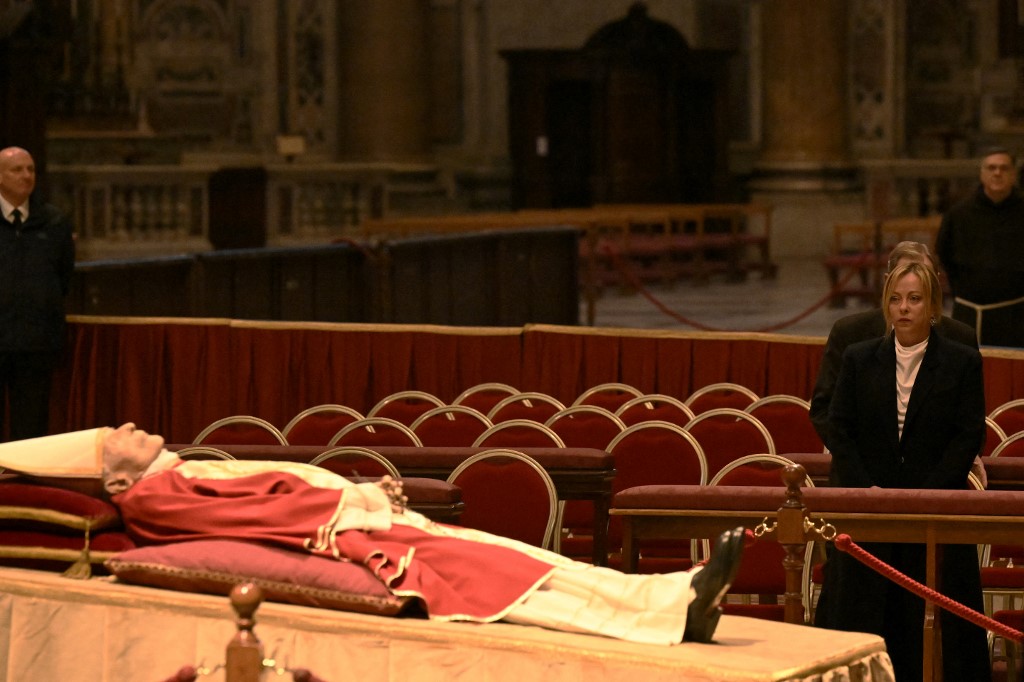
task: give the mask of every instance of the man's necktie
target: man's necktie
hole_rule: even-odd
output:
[[[21,213],[19,209],[14,209],[11,214],[12,218],[12,224],[16,230],[20,229],[22,225],[22,217]]]

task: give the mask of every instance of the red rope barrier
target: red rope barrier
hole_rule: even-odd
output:
[[[1024,633],[1018,631],[973,610],[921,584],[883,562],[860,547],[846,534],[838,534],[834,541],[836,548],[849,554],[862,563],[916,595],[939,606],[944,609],[996,634],[1018,642],[1024,641]]]
[[[645,298],[663,313],[679,322],[703,331],[733,331],[720,328],[712,327],[688,318],[672,310],[659,300],[648,290],[634,273],[622,260],[618,252],[612,244],[605,244],[600,247],[609,257],[612,264],[622,277]],[[805,318],[830,301],[833,297],[841,292],[843,288],[858,273],[857,267],[867,267],[870,263],[871,255],[864,255],[852,264],[852,269],[830,290],[809,308],[788,320],[765,327],[748,331],[763,332],[772,332],[791,326]]]

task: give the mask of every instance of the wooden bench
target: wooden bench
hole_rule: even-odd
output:
[[[924,244],[933,250],[935,240],[941,221],[941,216],[895,218],[879,221],[840,222],[833,225],[832,247],[829,255],[823,260],[833,292],[831,303],[832,307],[843,307],[847,296],[856,297],[868,303],[876,304],[881,294],[882,284],[887,267],[889,252],[901,241],[915,241]]]
[[[771,258],[771,205],[750,203],[745,204],[609,204],[585,208],[524,210],[511,212],[366,220],[362,225],[363,237],[372,240],[414,235],[572,225],[580,230],[580,281],[588,300],[588,324],[593,324],[593,299],[606,286],[630,286],[620,271],[624,267],[635,268],[633,275],[641,282],[670,283],[684,277],[692,277],[694,282],[705,282],[710,274],[721,272],[734,279],[744,278],[749,270],[759,270],[764,278],[774,277],[777,269]],[[748,260],[748,249],[756,249],[758,256]]]

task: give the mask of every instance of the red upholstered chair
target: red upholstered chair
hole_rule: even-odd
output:
[[[593,448],[605,450],[611,441],[626,428],[622,421],[606,408],[594,405],[574,405],[561,410],[546,421],[545,425],[557,434],[567,447]]]
[[[461,488],[464,507],[460,520],[461,525],[517,540],[540,547],[557,551],[557,495],[551,477],[534,459],[522,453],[506,449],[491,449],[471,456],[455,468],[447,480]]]
[[[1006,437],[992,450],[989,456],[994,457],[1017,457],[1024,456],[1024,432],[1017,432]]]
[[[981,580],[985,612],[991,615],[997,608],[995,599],[1000,596],[1005,600],[1004,607],[1014,609],[1024,608],[1024,545],[983,545],[981,557]]]
[[[712,477],[728,463],[747,455],[758,454],[776,454],[773,441],[766,427],[755,417],[741,410],[730,408],[720,408],[697,414],[695,418],[684,427],[700,444],[706,457],[709,472]]]
[[[472,447],[503,448],[548,447],[565,448],[565,444],[553,430],[541,423],[525,419],[515,419],[495,424],[489,428],[474,441]]]
[[[693,411],[682,401],[674,397],[662,394],[646,394],[631,400],[624,404],[617,410],[616,414],[624,423],[628,427],[641,422],[658,420],[684,426],[694,417]]]
[[[761,398],[745,408],[744,411],[756,417],[768,430],[771,435],[777,453],[821,453],[825,451],[825,447],[813,426],[809,415],[810,403],[793,395],[777,394]]]
[[[745,548],[742,562],[729,594],[739,597],[723,603],[723,612],[784,622],[785,607],[779,598],[786,594],[786,578],[783,562],[785,550],[772,536],[754,540]],[[783,467],[793,463],[781,455],[759,454],[740,458],[726,465],[711,480],[709,485],[726,486],[761,486],[786,487],[781,476]],[[804,586],[809,585],[812,565],[814,543],[807,543],[804,570]],[[709,539],[702,540],[703,557],[709,557],[711,546]],[[804,589],[805,607],[805,617],[808,613],[808,591]],[[807,476],[803,487],[813,487],[812,481]]]
[[[584,404],[568,407],[552,416],[545,425],[558,435],[567,447],[590,448],[606,450],[612,440],[626,428],[621,420],[604,407]],[[563,534],[577,538],[585,538],[577,549],[572,550],[574,555],[585,556],[585,547],[592,542],[593,520],[593,503],[588,500],[566,500],[562,512],[562,522]]]
[[[485,415],[473,408],[460,405],[448,405],[435,408],[421,415],[410,427],[424,446],[470,447],[492,424]]]
[[[361,413],[354,409],[346,406],[335,404],[323,404],[305,409],[294,417],[283,429],[282,433],[291,445],[326,445],[332,437],[345,426],[364,417]]]
[[[988,416],[997,423],[1007,436],[1011,436],[1019,432],[1024,431],[1024,399],[1016,399],[1004,403],[992,410]]]
[[[627,428],[609,444],[608,450],[614,457],[616,473],[613,485],[613,494],[632,487],[654,484],[704,485],[707,481],[707,464],[702,448],[695,438],[677,425],[659,421],[641,422]],[[694,563],[690,541],[677,539],[669,541],[652,540],[641,545],[641,558],[638,568],[640,572],[661,572],[689,569]],[[609,523],[608,547],[610,552],[609,563],[614,566],[621,562],[622,523],[620,517],[612,516]]]
[[[727,407],[741,410],[758,400],[759,396],[748,388],[732,382],[720,382],[705,386],[693,392],[684,402],[696,416],[708,410]]]
[[[217,420],[202,430],[193,441],[193,445],[209,444],[216,445],[236,445],[240,444],[263,445],[289,445],[281,431],[271,423],[257,417],[245,415],[237,415]]]
[[[590,405],[599,406],[613,412],[630,400],[642,395],[641,391],[627,384],[615,382],[610,382],[591,387],[585,391],[573,402],[573,406],[582,405]]]
[[[177,456],[184,460],[233,460],[237,459],[229,453],[213,446],[197,445],[176,449]]]
[[[422,447],[422,443],[410,428],[392,419],[375,417],[368,417],[352,423],[342,428],[328,443],[328,447],[343,446],[361,446],[371,448],[378,446],[413,446]]]
[[[495,405],[487,415],[493,424],[514,419],[527,419],[543,424],[556,413],[565,409],[565,405],[551,396],[538,392],[522,392],[505,398]]]
[[[518,389],[510,385],[498,382],[485,382],[466,389],[451,404],[471,407],[486,415],[504,398],[521,392]]]
[[[384,475],[389,475],[396,479],[401,478],[399,471],[389,460],[371,449],[358,446],[342,446],[332,448],[321,453],[312,459],[309,463],[332,471],[347,478],[364,477],[380,477]]]
[[[367,413],[367,417],[380,417],[392,419],[410,427],[418,417],[432,409],[446,404],[435,396],[427,392],[414,390],[407,390],[394,393],[382,399]]]
[[[981,456],[990,456],[995,449],[1007,438],[1006,434],[998,424],[990,417],[985,417],[986,429],[986,437]]]

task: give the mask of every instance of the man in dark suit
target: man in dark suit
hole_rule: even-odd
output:
[[[811,420],[821,439],[830,450],[828,427],[829,407],[839,372],[843,353],[848,346],[859,341],[882,337],[888,330],[883,311],[879,308],[843,317],[834,323],[827,340],[812,397],[810,409]],[[934,269],[935,263],[927,246],[919,242],[905,241],[896,245],[891,252],[887,265],[887,276],[896,266],[911,262],[921,262]],[[943,315],[937,324],[938,331],[946,338],[977,348],[978,342],[974,329],[963,323]]]
[[[0,440],[3,432],[3,400],[6,396],[10,418],[9,427],[10,441],[47,435],[49,428],[49,408],[51,376],[63,345],[65,333],[65,303],[74,267],[74,247],[70,223],[57,208],[33,196],[36,178],[34,161],[27,150],[15,147],[0,149],[0,332]]]

